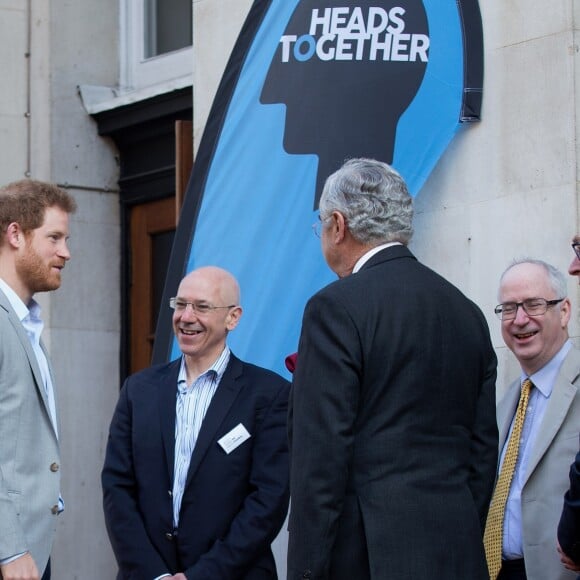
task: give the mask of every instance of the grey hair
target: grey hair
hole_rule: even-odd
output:
[[[325,220],[335,211],[342,213],[345,218],[349,231],[356,240],[364,244],[378,244],[397,241],[407,245],[412,237],[413,202],[406,185],[400,174],[387,164],[373,159],[356,158],[349,160],[326,180],[320,200],[319,208],[321,220]]]
[[[511,264],[505,269],[500,278],[500,288],[504,277],[512,268],[521,264],[532,264],[543,268],[547,275],[549,284],[551,288],[559,299],[567,297],[567,280],[564,274],[559,269],[544,261],[539,259],[525,257],[513,260]]]

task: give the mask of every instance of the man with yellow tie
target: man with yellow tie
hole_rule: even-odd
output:
[[[571,305],[567,295],[566,278],[559,270],[541,260],[522,260],[513,263],[500,278],[499,303],[495,310],[500,319],[503,339],[520,363],[522,374],[509,388],[498,406],[498,419],[500,450],[499,472],[488,516],[484,540],[491,580],[572,580],[576,575],[561,566],[554,533],[561,513],[562,495],[568,487],[567,469],[577,453],[580,418],[580,353],[569,340],[567,328],[571,313]]]

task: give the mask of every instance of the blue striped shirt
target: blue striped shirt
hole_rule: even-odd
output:
[[[209,406],[230,359],[230,349],[226,346],[216,361],[190,385],[187,385],[185,359],[183,355],[177,385],[178,391],[176,405],[175,440],[174,474],[173,489],[173,512],[174,528],[178,527],[180,509],[191,458],[201,426]]]

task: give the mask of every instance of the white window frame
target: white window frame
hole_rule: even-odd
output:
[[[190,84],[193,78],[193,47],[191,46],[147,59],[144,56],[144,43],[145,21],[144,0],[120,0],[120,22],[121,26],[120,43],[120,85],[121,91],[132,91],[170,82],[179,79],[186,80]]]

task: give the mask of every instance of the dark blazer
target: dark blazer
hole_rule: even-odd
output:
[[[207,411],[192,456],[180,512],[179,529],[173,530],[172,496],[174,463],[176,396],[180,360],[156,366],[133,375],[125,382],[112,420],[102,476],[105,518],[108,532],[120,569],[118,578],[125,580],[151,580],[164,573],[184,572],[189,580],[263,580],[277,577],[270,545],[280,529],[288,509],[288,455],[286,433],[288,382],[274,373],[240,361],[233,354]],[[252,436],[229,454],[216,442],[241,423]]]
[[[289,526],[288,580],[302,578],[344,580],[432,578],[439,580],[489,580],[481,538],[496,471],[498,437],[495,416],[496,359],[485,319],[477,307],[448,282],[418,262],[405,246],[392,246],[373,256],[358,273],[334,282],[311,298],[305,310],[290,405],[291,469],[291,508]]]
[[[560,545],[566,554],[576,562],[580,564],[580,450],[570,468],[570,488],[566,493],[564,499],[564,506],[558,528],[558,538]]]

